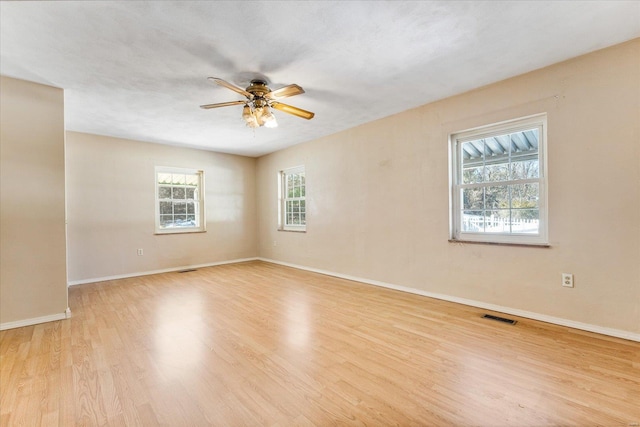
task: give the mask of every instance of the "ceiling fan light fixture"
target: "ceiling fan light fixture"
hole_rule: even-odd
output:
[[[261,118],[263,122],[265,127],[270,128],[274,128],[278,126],[277,121],[275,116],[270,110],[268,106],[267,106],[263,108],[263,110]]]
[[[246,120],[245,119],[247,127],[252,128],[257,128],[261,126],[258,122],[255,116],[252,116],[250,119]]]
[[[263,113],[263,107],[259,106],[255,106],[255,102],[254,105],[253,114],[255,118],[257,123],[260,127],[264,126]]]
[[[250,107],[248,104],[244,104],[246,105],[243,107],[242,117],[245,121],[249,121],[253,116],[252,117],[252,112]]]
[[[274,128],[278,126],[276,119],[267,104],[259,106],[253,105],[252,107],[248,102],[243,108],[242,117],[248,127],[252,128],[256,128],[264,126],[268,128]]]
[[[245,104],[243,108],[243,110],[242,117],[248,127],[252,128],[256,128],[260,126],[249,104]]]
[[[250,86],[245,89],[238,87],[219,78],[209,77],[208,79],[218,84],[245,96],[247,101],[235,101],[202,105],[199,107],[206,109],[224,107],[233,105],[244,104],[242,117],[248,127],[252,128],[263,127],[274,128],[278,126],[277,120],[272,111],[273,108],[295,116],[309,120],[314,117],[314,113],[276,101],[278,99],[298,95],[306,92],[299,85],[292,84],[276,90],[272,91],[263,80],[252,80]]]

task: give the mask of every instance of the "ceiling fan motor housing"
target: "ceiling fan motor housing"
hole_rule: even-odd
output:
[[[267,86],[265,81],[259,80],[252,80],[249,87],[246,88],[247,92],[251,93],[255,97],[262,98],[272,90]]]

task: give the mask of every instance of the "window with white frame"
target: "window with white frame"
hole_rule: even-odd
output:
[[[163,167],[156,167],[155,173],[156,191],[156,233],[174,233],[197,232],[205,231],[204,210],[204,172],[199,170]]]
[[[305,172],[304,165],[299,167],[291,168],[280,171],[279,176],[279,229],[290,231],[306,231],[306,193]]]
[[[547,229],[546,130],[546,113],[457,133],[450,135],[451,152],[451,240],[543,245],[548,244]]]

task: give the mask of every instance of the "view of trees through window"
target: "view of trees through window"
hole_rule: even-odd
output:
[[[540,177],[538,153],[539,130],[535,128],[529,130],[495,136],[464,142],[461,147],[462,165],[462,173],[460,190],[462,199],[462,231],[467,232],[508,233],[538,233],[540,208],[539,204],[540,190]]]
[[[193,227],[199,227],[200,217],[199,212],[199,180],[199,174],[169,173],[158,172],[157,175],[157,189],[158,193],[157,197],[159,205],[159,224],[161,229],[180,227],[180,228]]]
[[[306,225],[306,211],[305,188],[305,173],[304,171],[296,173],[285,173],[285,225]]]

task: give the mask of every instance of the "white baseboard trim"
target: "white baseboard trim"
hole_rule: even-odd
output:
[[[158,274],[179,271],[183,270],[209,267],[221,265],[238,263],[258,260],[258,258],[254,257],[252,258],[247,258],[230,260],[211,263],[176,267],[165,269],[141,272],[110,276],[79,280],[73,281],[69,281],[67,285],[68,287],[77,285],[100,282],[121,279],[135,277]]]
[[[65,312],[39,317],[10,322],[7,322],[0,324],[0,330],[4,330],[18,328],[43,323],[54,321],[67,319],[70,315],[70,310],[68,307]]]
[[[331,276],[363,283],[415,294],[484,309],[508,314],[581,330],[633,341],[640,342],[640,334],[622,330],[584,323],[571,320],[528,311],[453,296],[425,291],[409,287],[401,286],[379,281],[357,277],[329,271],[270,259],[266,258],[258,257],[257,260]]]

